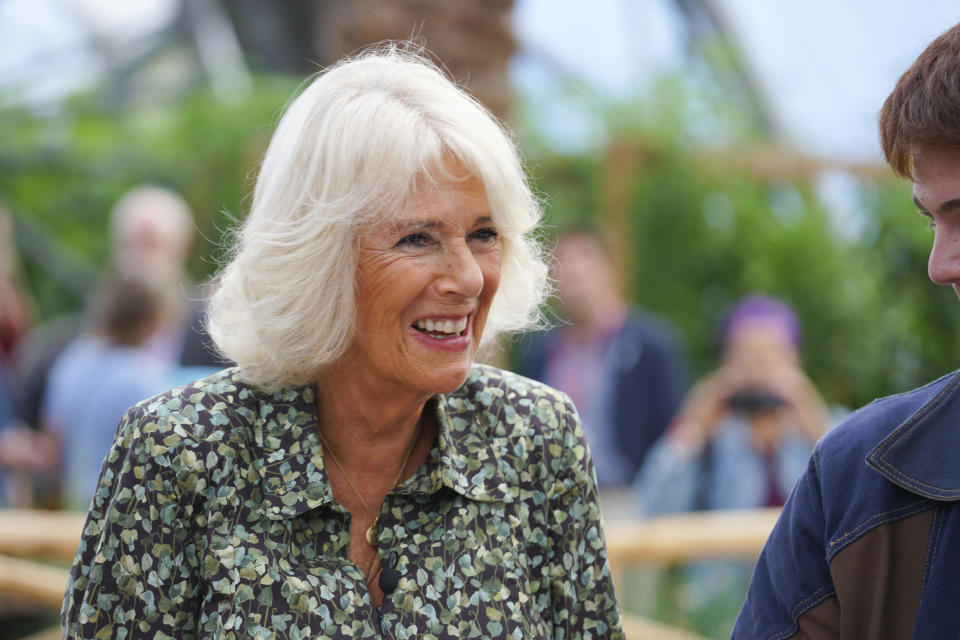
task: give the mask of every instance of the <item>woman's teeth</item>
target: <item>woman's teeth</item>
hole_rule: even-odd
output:
[[[431,333],[448,334],[459,334],[464,331],[467,325],[467,316],[455,321],[449,319],[443,320],[421,319],[416,321],[414,325],[417,329]]]

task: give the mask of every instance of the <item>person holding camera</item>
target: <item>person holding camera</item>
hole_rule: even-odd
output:
[[[742,509],[782,506],[797,479],[803,472],[814,444],[826,432],[831,418],[822,398],[801,367],[799,349],[801,330],[795,313],[783,301],[758,295],[743,298],[728,315],[720,330],[722,365],[696,384],[685,399],[671,426],[650,452],[635,482],[641,515],[648,516],[670,512],[723,509]]]

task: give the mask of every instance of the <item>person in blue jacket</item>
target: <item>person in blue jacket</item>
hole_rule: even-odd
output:
[[[571,226],[560,232],[554,252],[554,276],[566,324],[547,332],[534,335],[528,344],[520,348],[519,372],[567,392],[577,405],[595,461],[599,487],[612,499],[611,490],[627,491],[650,448],[670,423],[685,393],[685,358],[674,330],[666,320],[649,312],[629,306],[618,291],[614,270],[604,239],[596,230],[586,226]]]
[[[732,634],[736,640],[783,640],[790,638],[944,639],[960,637],[960,590],[957,579],[960,567],[960,372],[954,372],[918,389],[876,401],[851,415],[847,421],[827,434],[816,446],[806,471],[790,497],[758,561],[747,596]],[[932,281],[960,291],[960,28],[959,24],[935,39],[903,75],[882,108],[879,134],[886,159],[895,172],[914,181],[914,201],[935,232],[927,270]]]

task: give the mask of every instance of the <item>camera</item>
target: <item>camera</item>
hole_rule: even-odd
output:
[[[769,391],[760,389],[744,389],[731,394],[726,400],[726,404],[731,411],[747,414],[754,414],[775,411],[787,403],[777,395]]]

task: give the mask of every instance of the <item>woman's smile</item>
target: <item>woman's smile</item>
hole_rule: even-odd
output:
[[[421,319],[411,325],[415,340],[420,344],[430,349],[452,352],[469,350],[473,344],[469,321],[470,315],[457,318],[443,317],[437,317]]]

